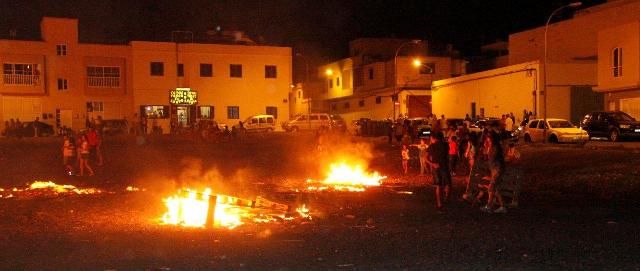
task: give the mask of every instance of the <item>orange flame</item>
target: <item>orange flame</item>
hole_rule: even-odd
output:
[[[340,191],[363,192],[367,187],[374,186],[381,186],[381,180],[386,179],[386,176],[382,176],[377,172],[370,173],[365,171],[361,165],[349,165],[343,161],[342,163],[332,164],[330,166],[330,170],[327,177],[321,182],[319,186],[314,184],[319,182],[310,179],[306,182],[310,184],[307,189],[310,190],[324,190],[331,189]]]
[[[202,193],[192,190],[187,189],[167,198],[163,200],[167,209],[162,218],[163,224],[169,224],[190,227],[205,227],[206,225],[208,216],[210,216],[210,208],[212,201],[211,189],[207,188]],[[246,212],[239,208],[222,203],[216,197],[215,208],[213,215],[213,227],[217,226],[232,229],[242,224],[241,218]],[[185,197],[183,193],[187,193]]]

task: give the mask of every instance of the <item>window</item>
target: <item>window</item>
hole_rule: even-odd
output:
[[[328,88],[333,88],[333,80],[332,79],[328,79]]]
[[[227,109],[227,118],[230,119],[238,119],[240,118],[239,113],[239,106],[228,106]]]
[[[265,68],[265,78],[277,78],[277,67],[274,65],[266,65]]]
[[[317,115],[310,115],[309,119],[310,121],[314,121],[315,119],[315,121],[319,120],[319,116]]]
[[[104,112],[104,107],[103,102],[93,101],[89,101],[91,102],[87,102],[87,112]]]
[[[364,107],[365,105],[365,101],[364,100],[360,100],[358,104],[359,104],[359,107]]]
[[[150,65],[150,72],[151,76],[163,76],[164,74],[164,63],[162,62],[151,62]]]
[[[435,72],[435,63],[425,63],[421,65],[419,71],[420,74],[434,74]]]
[[[381,104],[382,98],[381,96],[377,96],[376,99],[376,104]]]
[[[87,83],[88,87],[111,88],[118,88],[120,85],[120,67],[93,66],[87,66]]]
[[[319,117],[321,121],[328,121],[329,119],[330,118],[326,115],[320,115]]]
[[[177,76],[179,77],[183,77],[184,75],[184,65],[182,64],[177,64]]]
[[[198,109],[198,115],[197,117],[201,119],[213,119],[214,117],[214,107],[210,106],[199,106]]]
[[[169,118],[169,106],[159,105],[144,105],[142,106],[141,107],[141,116],[145,116],[150,119],[165,119]]]
[[[538,122],[539,121],[535,120],[533,121],[529,124],[529,128],[535,129],[536,127],[537,129]]]
[[[340,85],[340,79],[338,76],[336,79],[336,87],[339,87]]]
[[[622,75],[622,48],[614,48],[612,52],[612,69],[613,77],[621,77]]]
[[[278,116],[278,108],[274,106],[267,106],[266,109],[266,114],[269,115],[273,115],[277,120]]]
[[[368,73],[370,81],[371,80],[373,80],[374,76],[374,72],[373,68],[369,68]]]
[[[337,111],[337,104],[332,104],[331,106],[331,110],[335,111],[336,109]]]
[[[56,54],[59,56],[66,56],[67,54],[67,48],[65,44],[58,44],[60,45],[56,45]]]
[[[213,69],[212,64],[200,64],[200,77],[212,77],[213,75]]]
[[[66,90],[68,89],[67,80],[67,79],[58,78],[57,81],[57,89],[61,91]]]
[[[27,64],[7,63],[3,63],[3,78],[4,84],[9,85],[13,85],[30,86],[39,85],[40,81],[40,70],[39,64]]]
[[[243,77],[242,76],[242,65],[238,64],[230,64],[230,77],[239,78]]]
[[[349,102],[345,102],[343,106],[344,106],[345,110],[346,109],[350,108],[350,103]]]

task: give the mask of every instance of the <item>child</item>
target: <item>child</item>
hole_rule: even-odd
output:
[[[453,135],[454,136],[449,137],[449,168],[451,172],[451,176],[456,176],[456,169],[458,153],[458,149],[457,136]]]
[[[404,144],[403,143],[401,152],[402,162],[403,174],[406,175],[408,174],[408,163],[410,158],[409,153],[408,145]]]
[[[63,145],[62,149],[63,153],[63,163],[65,167],[65,170],[68,175],[73,175],[73,166],[71,165],[71,161],[74,155],[75,151],[75,147],[73,143],[73,140],[68,137],[67,135],[64,135]]]
[[[426,138],[422,138],[421,140],[420,138],[420,144],[413,144],[410,146],[415,146],[418,148],[419,152],[420,172],[420,176],[424,176],[426,171],[426,173],[430,173],[430,167],[427,161],[428,157],[428,151],[427,153],[428,147],[429,146],[426,142]]]

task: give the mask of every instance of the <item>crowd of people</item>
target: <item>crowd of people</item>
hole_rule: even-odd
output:
[[[460,175],[465,177],[466,188],[462,198],[475,206],[484,200],[487,200],[481,210],[490,213],[507,213],[507,207],[514,207],[518,206],[519,183],[512,180],[505,181],[505,171],[517,163],[520,157],[514,143],[506,140],[503,134],[516,129],[514,114],[504,114],[497,125],[484,127],[481,133],[470,133],[466,125],[473,120],[467,115],[462,124],[448,123],[443,114],[440,119],[433,117],[429,122],[431,126],[430,137],[426,138],[420,138],[418,143],[413,143],[417,134],[408,120],[402,120],[396,123],[393,129],[396,140],[402,144],[401,151],[402,171],[404,175],[408,175],[411,161],[416,161],[419,167],[419,176],[431,174],[435,190],[436,208],[441,211],[450,196],[452,176]],[[510,190],[511,204],[505,204],[502,195],[501,190]]]

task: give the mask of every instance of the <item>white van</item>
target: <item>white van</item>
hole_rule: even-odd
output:
[[[270,132],[274,131],[276,127],[276,123],[273,115],[255,115],[247,118],[243,123],[244,127],[247,132]]]
[[[312,113],[310,114],[301,114],[294,117],[290,120],[282,124],[283,129],[287,131],[294,132],[301,130],[318,130],[331,129],[332,123],[330,115],[326,113]]]

